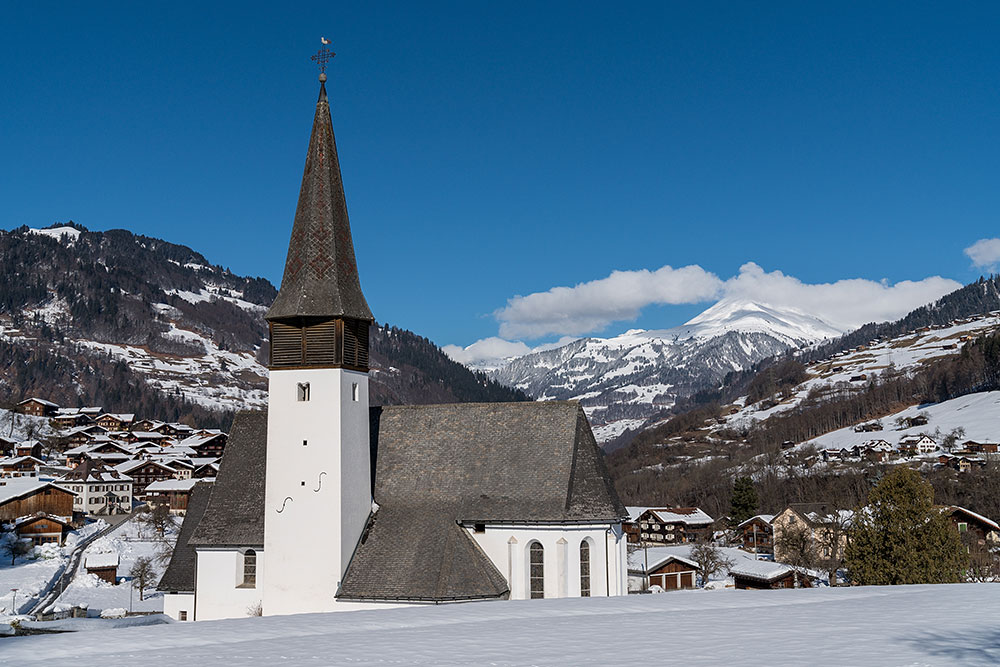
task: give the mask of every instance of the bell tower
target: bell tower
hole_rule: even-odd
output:
[[[266,316],[270,331],[270,356],[262,609],[266,615],[329,611],[334,607],[338,586],[361,536],[372,508],[368,396],[369,332],[373,319],[360,285],[326,89],[326,61],[334,55],[324,47],[314,58],[321,66],[320,89],[281,287]]]

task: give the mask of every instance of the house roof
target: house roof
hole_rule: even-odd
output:
[[[202,518],[190,539],[191,544],[198,546],[262,546],[264,541],[264,505],[267,431],[267,411],[244,411],[237,414],[233,422],[225,456],[222,460],[214,491]]]
[[[739,561],[730,568],[730,574],[733,576],[740,576],[753,579],[760,581],[772,581],[781,578],[794,571],[794,568],[780,563],[758,560],[750,560],[748,559]]]
[[[170,479],[166,480],[161,480],[153,482],[146,487],[146,493],[172,491],[176,492],[191,491],[198,482],[203,480],[193,479],[187,479],[183,480],[175,479]]]
[[[47,400],[39,398],[32,397],[32,398],[25,399],[19,402],[17,405],[22,405],[26,403],[32,402],[36,402],[42,405],[50,407],[59,408],[57,404]]]
[[[71,491],[51,482],[38,480],[36,477],[17,477],[13,478],[4,478],[0,479],[0,504],[23,497],[44,489],[47,487],[51,487],[68,494],[77,495]]]
[[[120,472],[116,469],[107,467],[103,462],[92,459],[86,459],[79,465],[64,475],[59,481],[76,483],[83,482],[131,482],[132,478]]]
[[[759,520],[769,524],[773,521],[775,515],[769,514],[760,514],[752,517],[738,524],[738,527],[742,527],[748,525],[756,520]]]
[[[650,511],[664,523],[681,523],[692,526],[705,525],[711,524],[715,521],[712,517],[699,508],[693,507],[687,507],[683,508],[676,508],[654,509]]]
[[[266,316],[268,320],[345,317],[371,321],[373,317],[361,290],[325,84],[321,84],[298,202],[281,287]]]
[[[103,552],[101,553],[87,554],[85,558],[85,568],[89,569],[94,568],[100,568],[117,567],[120,562],[120,555],[116,552]]]
[[[212,492],[213,484],[196,484],[189,499],[184,519],[169,563],[157,587],[159,591],[176,592],[193,592],[195,588],[196,550],[189,540],[202,519]]]
[[[1000,531],[1000,525],[984,516],[960,506],[949,506],[944,509],[951,514],[957,512],[961,512],[991,528],[996,531]]]
[[[504,523],[617,522],[628,516],[611,484],[582,407],[573,402],[510,403],[397,406],[372,409],[372,432],[375,457],[375,499],[379,507],[344,576],[338,597],[349,599],[426,599],[441,600],[504,596],[507,592],[507,582],[458,522]]]

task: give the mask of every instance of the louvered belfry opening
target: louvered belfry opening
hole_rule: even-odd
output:
[[[306,319],[302,318],[292,321],[270,321],[270,369],[297,368],[330,368],[341,367],[366,372],[369,368],[369,321],[347,318],[319,319]]]

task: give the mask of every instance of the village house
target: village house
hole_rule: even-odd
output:
[[[15,456],[2,459],[0,459],[0,477],[34,477],[38,475],[39,468],[44,465],[44,461],[31,456]]]
[[[90,417],[80,412],[78,408],[59,408],[55,415],[52,417],[52,421],[55,426],[61,429],[67,429],[88,424],[92,421]]]
[[[152,507],[166,506],[172,514],[184,515],[187,510],[192,491],[197,484],[206,482],[206,480],[192,479],[181,480],[175,479],[167,479],[149,484],[145,490],[144,501]]]
[[[96,423],[109,431],[127,431],[130,427],[136,416],[130,413],[117,414],[111,413],[105,413],[96,418]]]
[[[186,447],[194,451],[196,456],[201,458],[210,457],[218,458],[223,456],[227,438],[226,434],[220,432],[216,433],[203,435],[194,435],[186,438],[178,442],[178,446],[182,447]]]
[[[958,532],[963,536],[970,535],[982,546],[991,548],[1000,546],[1000,525],[993,521],[979,514],[965,508],[957,506],[945,506],[938,509],[946,513]]]
[[[973,453],[990,454],[998,453],[998,448],[1000,448],[1000,444],[996,443],[979,442],[970,440],[963,443],[962,448],[966,451]]]
[[[92,516],[105,516],[131,513],[133,496],[131,478],[95,460],[85,460],[64,476],[57,480],[59,484],[73,491],[76,495],[73,506],[74,510]]]
[[[41,513],[57,516],[73,516],[75,494],[70,490],[51,482],[29,477],[0,479],[0,521],[13,521],[20,517]]]
[[[734,580],[735,588],[740,590],[753,589],[762,589],[809,588],[813,586],[814,577],[785,564],[763,561],[741,560],[729,570]]]
[[[13,455],[17,442],[17,441],[0,436],[0,456],[9,456]]]
[[[116,465],[115,469],[120,473],[126,475],[132,479],[132,492],[137,497],[143,495],[147,487],[152,483],[176,478],[176,472],[171,468],[158,461],[147,459],[132,460]]]
[[[33,457],[39,460],[42,456],[42,444],[36,440],[28,440],[16,444],[14,451],[14,456],[25,457]]]
[[[16,407],[17,411],[27,415],[39,417],[50,417],[55,415],[60,407],[56,404],[43,399],[32,397],[19,402]]]
[[[66,458],[66,466],[75,467],[86,461],[101,459],[109,461],[115,458],[120,458],[115,464],[122,463],[133,457],[133,450],[121,443],[103,436],[94,439],[89,443],[66,450],[63,454]]]
[[[629,543],[675,544],[710,541],[715,520],[701,509],[692,507],[650,508],[644,507],[631,507],[629,521],[624,524]]]
[[[72,523],[66,518],[40,512],[17,519],[14,524],[14,532],[18,537],[31,539],[33,546],[37,546],[47,543],[54,543],[60,546],[64,544],[66,535],[75,528]]]
[[[77,446],[88,443],[101,436],[106,436],[108,431],[96,424],[87,424],[89,425],[78,426],[70,429],[62,433],[61,437],[70,445]]]
[[[814,548],[817,557],[840,559],[847,544],[847,530],[854,513],[849,510],[837,510],[823,503],[801,503],[791,505],[774,517],[772,522],[774,542],[774,559],[779,562],[786,559],[780,548],[788,531],[803,531]]]
[[[927,454],[932,453],[938,450],[938,446],[934,439],[924,434],[904,435],[899,441],[899,450],[903,453],[909,455]]]
[[[117,584],[117,569],[120,563],[120,555],[116,552],[102,552],[104,553],[89,554],[86,556],[84,566],[88,574],[92,574],[104,581],[111,584]]]
[[[628,558],[628,592],[638,592],[647,590],[654,585],[666,591],[695,588],[697,584],[698,564],[689,558],[673,552],[668,547],[651,547],[647,549],[638,549],[630,551]]]
[[[765,514],[760,514],[743,521],[737,526],[740,542],[740,548],[754,554],[773,557],[774,550],[772,521],[775,515]]]

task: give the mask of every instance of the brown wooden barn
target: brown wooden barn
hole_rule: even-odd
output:
[[[117,569],[119,565],[119,554],[115,552],[107,552],[87,555],[85,563],[86,571],[111,584],[115,584],[117,580]]]
[[[775,515],[756,515],[738,525],[742,549],[755,554],[763,554],[774,555],[773,527],[771,523]]]
[[[747,561],[741,561],[730,570],[730,575],[734,578],[735,589],[753,589],[762,590],[792,588],[810,588],[813,584],[813,579],[810,575],[798,571],[790,566],[766,561]]]
[[[32,477],[0,479],[0,520],[11,521],[24,516],[33,515],[40,512],[57,516],[72,516],[74,493],[53,483],[41,481]]]
[[[696,562],[677,553],[673,553],[669,547],[652,547],[633,551],[629,554],[628,567],[629,590],[634,592],[645,590],[653,586],[658,586],[664,590],[691,589],[697,587],[697,578],[698,566]]]
[[[67,520],[63,518],[42,513],[20,519],[15,524],[15,534],[22,538],[30,538],[35,546],[47,543],[54,543],[62,546],[68,533],[74,529],[73,525]]]
[[[41,417],[54,416],[60,407],[56,404],[43,399],[33,397],[21,401],[17,405],[17,411],[28,415]]]

